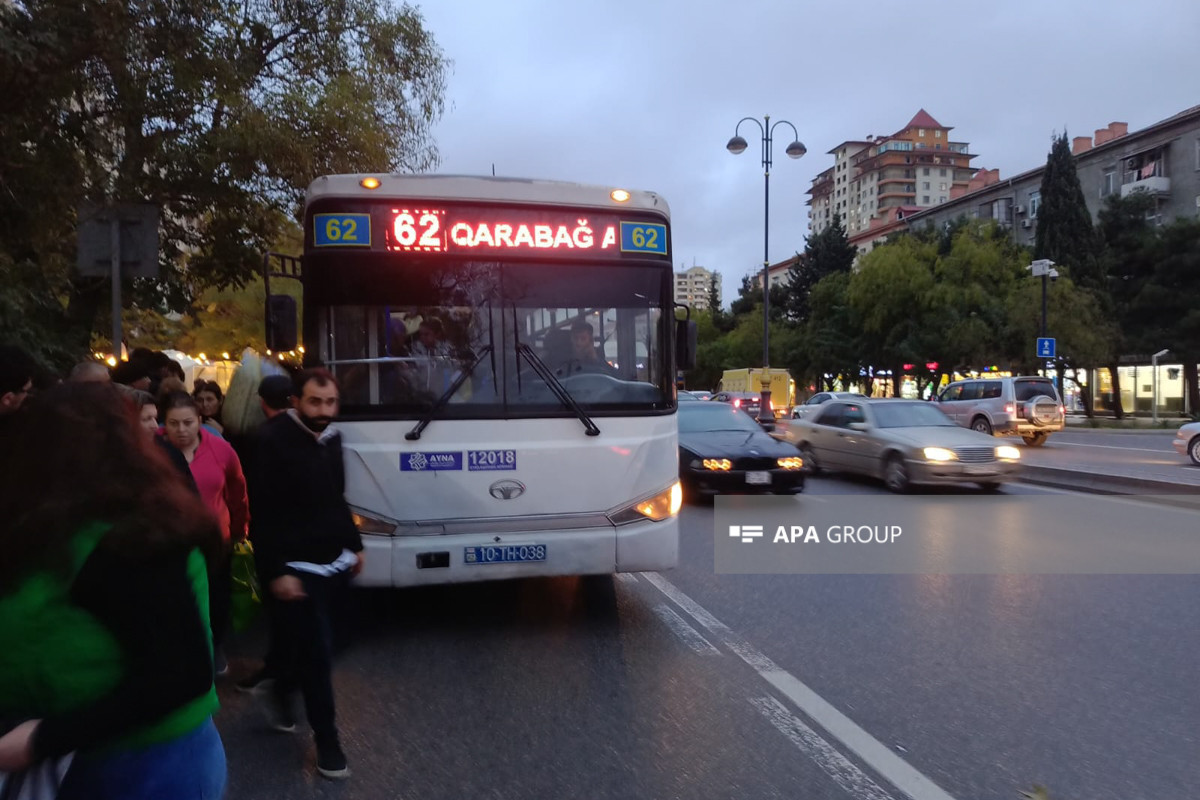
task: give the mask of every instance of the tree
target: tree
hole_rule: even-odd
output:
[[[1103,307],[1108,313],[1109,345],[1106,360],[1112,383],[1111,407],[1118,419],[1124,418],[1118,357],[1132,348],[1134,352],[1146,352],[1147,326],[1153,319],[1142,319],[1141,307],[1135,305],[1138,296],[1155,272],[1157,232],[1147,219],[1147,214],[1157,206],[1157,201],[1146,193],[1136,192],[1125,198],[1111,194],[1099,214],[1099,233],[1101,244],[1101,266],[1106,278],[1106,290],[1103,295]]]
[[[713,272],[710,278],[707,294],[707,303],[710,314],[714,320],[720,316],[722,311],[717,272]]]
[[[827,276],[839,273],[850,273],[858,254],[857,248],[851,244],[839,214],[834,213],[831,224],[807,240],[804,253],[797,256],[789,269],[787,310],[791,319],[800,322],[806,321],[811,312],[810,295],[814,286]]]
[[[1083,288],[1097,290],[1103,288],[1103,276],[1097,261],[1097,242],[1091,219],[1076,172],[1074,160],[1065,131],[1060,137],[1056,137],[1048,157],[1041,183],[1034,251],[1035,259],[1051,259],[1061,268],[1069,269],[1072,280]]]
[[[1034,258],[1054,261],[1060,273],[1068,274],[1075,285],[1085,290],[1103,294],[1106,290],[1103,272],[1098,259],[1098,242],[1078,178],[1066,131],[1054,139],[1042,178],[1034,250]],[[1060,362],[1058,371],[1061,376],[1063,370]]]
[[[160,279],[133,287],[134,301],[153,299],[178,312],[205,287],[241,286],[254,272],[285,217],[294,216],[307,183],[320,174],[359,171],[422,171],[438,162],[429,131],[442,112],[447,62],[414,8],[378,0],[341,0],[332,4],[213,1],[197,5],[137,0],[119,3],[30,0],[0,7],[0,211],[0,248],[15,264],[32,263],[59,289],[66,304],[55,325],[71,328],[74,343],[81,348],[100,319],[107,297],[107,281],[73,275],[75,209],[81,200],[151,202],[161,207]]]
[[[928,313],[934,286],[934,269],[937,257],[935,244],[908,237],[891,244],[876,248],[862,258],[858,269],[850,278],[847,294],[850,307],[861,321],[863,353],[868,363],[891,369],[896,376],[901,375],[903,364],[922,364],[930,359],[930,349],[936,341],[945,341],[940,321]],[[899,393],[899,381],[894,383],[894,392]]]
[[[1147,321],[1144,340],[1148,350],[1169,349],[1176,358],[1182,361],[1190,408],[1195,412],[1200,406],[1200,387],[1197,382],[1197,363],[1200,359],[1200,221],[1181,218],[1162,229],[1156,243],[1155,271],[1134,300],[1134,311]]]

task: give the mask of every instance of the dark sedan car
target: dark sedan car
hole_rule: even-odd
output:
[[[680,475],[685,491],[694,495],[724,493],[759,492],[789,494],[802,492],[804,484],[804,471],[799,452],[794,446],[773,438],[751,417],[727,403],[681,403],[678,407]]]

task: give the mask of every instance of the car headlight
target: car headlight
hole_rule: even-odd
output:
[[[1004,460],[1020,460],[1020,452],[1018,448],[1010,445],[1004,445],[995,448],[995,454],[996,458]]]
[[[927,447],[923,449],[923,454],[926,460],[938,462],[945,462],[955,460],[956,456],[954,452],[948,449],[940,447]]]
[[[353,522],[361,534],[386,535],[393,535],[397,526],[397,522],[379,517],[368,515],[352,509],[351,514]]]
[[[777,464],[780,468],[788,470],[797,470],[803,468],[803,461],[800,456],[793,457],[781,458],[777,460]]]
[[[702,463],[703,467],[708,470],[727,471],[731,469],[732,465],[731,461],[728,459],[704,459]]]
[[[672,486],[650,497],[635,502],[609,515],[610,521],[616,525],[627,524],[646,520],[661,521],[678,514],[682,504],[682,488],[680,482],[676,481]]]

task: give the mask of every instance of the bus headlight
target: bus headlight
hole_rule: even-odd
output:
[[[651,497],[636,502],[618,511],[609,515],[610,521],[616,525],[627,524],[646,520],[661,521],[678,514],[682,504],[682,486],[677,480],[671,487]]]
[[[396,522],[377,517],[374,517],[352,509],[351,516],[355,525],[361,534],[376,535],[393,535],[397,526]]]

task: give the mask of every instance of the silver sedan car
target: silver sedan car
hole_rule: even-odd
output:
[[[857,473],[882,479],[891,491],[904,492],[913,484],[974,482],[986,490],[994,490],[1002,483],[1013,478],[1019,468],[1020,450],[1012,445],[998,443],[993,437],[960,427],[935,405],[927,402],[892,399],[867,399],[859,401],[830,400],[809,417],[793,423],[788,437],[800,450],[806,466],[811,472],[827,469],[833,471]]]
[[[1200,466],[1200,422],[1182,424],[1177,433],[1173,445],[1177,452],[1190,458],[1194,465]]]
[[[811,416],[819,407],[831,400],[864,400],[868,398],[861,393],[837,391],[835,392],[820,392],[810,397],[802,404],[794,406],[791,410],[791,417],[796,420]]]

